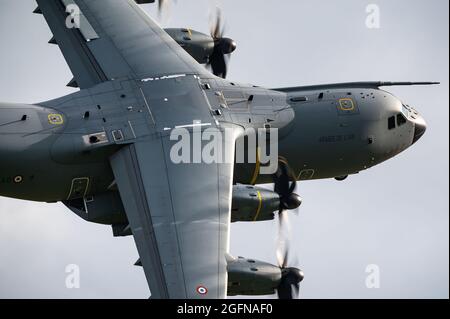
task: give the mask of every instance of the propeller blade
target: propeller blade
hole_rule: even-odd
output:
[[[165,4],[165,0],[158,0],[158,16],[161,17],[162,15],[163,7]]]
[[[293,299],[299,299],[300,295],[300,285],[298,282],[297,284],[293,285]]]
[[[282,239],[279,237],[278,245],[276,255],[277,253],[277,256],[278,266],[283,269],[284,268],[287,266],[289,257],[289,248],[286,240]]]
[[[213,53],[210,57],[209,60],[208,65],[211,69],[213,74],[219,77],[226,78],[227,72],[227,62],[225,56],[220,50],[217,46],[214,49]]]
[[[234,52],[237,46],[235,41],[229,38],[224,37],[225,31],[225,25],[223,24],[222,13],[220,8],[216,8],[215,16],[211,18],[210,31],[211,38],[214,40],[214,48],[213,52],[209,58],[207,65],[212,71],[214,75],[224,78],[227,76],[228,65],[231,53]]]
[[[299,295],[300,283],[304,278],[304,274],[300,269],[296,268],[282,268],[282,278],[278,287],[277,292],[279,299],[297,299]]]
[[[289,188],[289,181],[287,173],[287,169],[284,163],[280,162],[279,163],[278,169],[274,176],[274,191],[280,195],[280,197],[284,197],[288,192]]]
[[[286,282],[283,282],[278,288],[277,290],[278,298],[282,300],[289,300],[293,299],[293,297],[291,285]]]
[[[277,172],[273,175],[274,185],[274,191],[280,195],[280,207],[279,211],[280,215],[285,209],[294,209],[300,206],[301,202],[301,197],[294,193],[296,186],[296,178],[294,173],[288,164],[286,159],[282,157],[279,158],[279,163]]]
[[[279,225],[278,238],[276,254],[278,263],[278,265],[282,270],[286,268],[291,261],[290,255],[291,257],[290,236],[291,230],[288,215],[282,212],[279,216]],[[296,260],[297,262],[297,257]]]
[[[168,9],[170,9],[172,2],[171,0],[158,0],[158,17],[161,19],[165,10],[169,11]],[[177,0],[174,0],[175,4],[177,3]],[[170,11],[169,14],[168,14],[170,17]]]
[[[211,24],[210,30],[210,34],[211,36],[214,40],[219,39],[221,38],[224,32],[224,30],[221,30],[222,24],[222,16],[221,9],[217,7],[215,17],[214,17],[210,20],[213,21]]]

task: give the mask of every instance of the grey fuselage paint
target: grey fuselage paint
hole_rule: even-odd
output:
[[[206,98],[211,108],[211,121],[236,124],[246,128],[263,128],[270,122],[270,127],[279,129],[279,154],[287,159],[299,180],[334,178],[357,173],[380,163],[396,155],[412,145],[416,124],[424,121],[418,113],[387,92],[373,88],[325,88],[282,92],[253,86],[234,83],[219,78],[193,75],[182,75],[141,80],[116,79],[54,100],[33,105],[0,103],[0,196],[36,201],[49,202],[65,201],[83,197],[88,198],[114,189],[114,179],[109,163],[109,157],[121,147],[154,132],[148,128],[153,126],[161,134],[168,134],[164,128],[158,128],[158,116],[170,116],[173,123],[179,125],[192,123],[193,119],[177,118],[176,107],[195,107],[195,99]],[[256,174],[256,163],[235,164],[235,183],[271,183],[271,175]],[[395,129],[388,129],[388,118],[402,116],[406,121],[400,126],[395,123]],[[170,114],[162,110],[168,106],[172,108]]]

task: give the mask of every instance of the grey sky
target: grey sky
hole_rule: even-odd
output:
[[[449,298],[449,123],[449,73],[449,2],[445,0],[422,1],[400,0],[363,1],[359,0],[332,1],[292,0],[280,1],[226,0],[222,6],[227,23],[227,35],[238,41],[238,48],[232,57],[229,79],[271,87],[363,80],[411,81],[418,80],[434,80],[443,82],[441,86],[393,88],[389,90],[422,113],[428,124],[428,132],[415,146],[389,161],[340,183],[333,180],[326,180],[300,183],[299,189],[304,201],[298,216],[292,215],[292,245],[306,274],[301,296],[310,298]],[[149,294],[142,268],[132,266],[138,256],[132,238],[114,239],[109,227],[90,224],[80,219],[59,204],[43,204],[0,198],[0,298],[147,298]],[[51,34],[42,16],[30,14],[37,4],[32,0],[0,0],[0,102],[36,102],[64,95],[74,91],[64,86],[72,77],[58,47],[47,44]],[[232,225],[231,253],[275,263],[275,239],[277,227],[275,222]],[[186,27],[208,32],[208,16],[212,1],[200,0],[179,0],[165,26]],[[65,266],[76,263],[81,269],[81,289],[65,288]],[[370,3],[377,3],[381,11],[381,29],[369,29],[365,27],[366,7]],[[367,289],[365,285],[367,264],[378,264],[381,272],[381,289]],[[156,6],[144,6],[154,16]]]

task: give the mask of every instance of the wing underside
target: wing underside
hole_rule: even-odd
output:
[[[161,136],[157,138],[147,139],[125,147],[111,158],[111,164],[145,273],[150,287],[152,298],[225,298],[227,284],[226,255],[228,251],[233,164],[173,164],[169,156],[172,143],[169,138]],[[234,154],[234,142],[225,147]]]

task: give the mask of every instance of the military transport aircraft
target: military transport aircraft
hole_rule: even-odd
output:
[[[236,50],[236,42],[223,36],[220,20],[209,35],[188,29],[161,29],[133,0],[37,0],[38,6],[35,12],[43,15],[53,34],[50,42],[59,46],[74,76],[69,85],[80,89],[75,93],[49,101],[33,104],[0,104],[0,196],[43,202],[62,202],[72,211],[87,221],[111,225],[114,236],[133,235],[140,258],[136,264],[142,266],[153,298],[224,298],[228,295],[265,295],[277,292],[280,298],[294,298],[304,274],[297,268],[288,266],[287,249],[282,255],[279,265],[233,256],[229,252],[230,223],[270,220],[298,207],[302,201],[295,191],[296,181],[331,178],[341,180],[389,159],[411,146],[424,134],[427,125],[418,111],[379,87],[397,85],[433,84],[429,82],[362,82],[270,89],[228,81],[226,56]],[[174,161],[172,150],[180,142],[171,138],[178,128],[182,138],[196,140],[200,150],[208,144],[202,133],[227,136],[214,142],[222,148],[222,161]],[[275,134],[277,147],[276,168],[272,173],[261,173],[266,167],[260,147],[247,147],[243,162],[237,161],[237,144],[251,145],[245,131],[263,129],[265,134],[257,138],[268,145]],[[273,191],[255,185],[274,182]],[[202,63],[211,66],[211,74]]]

